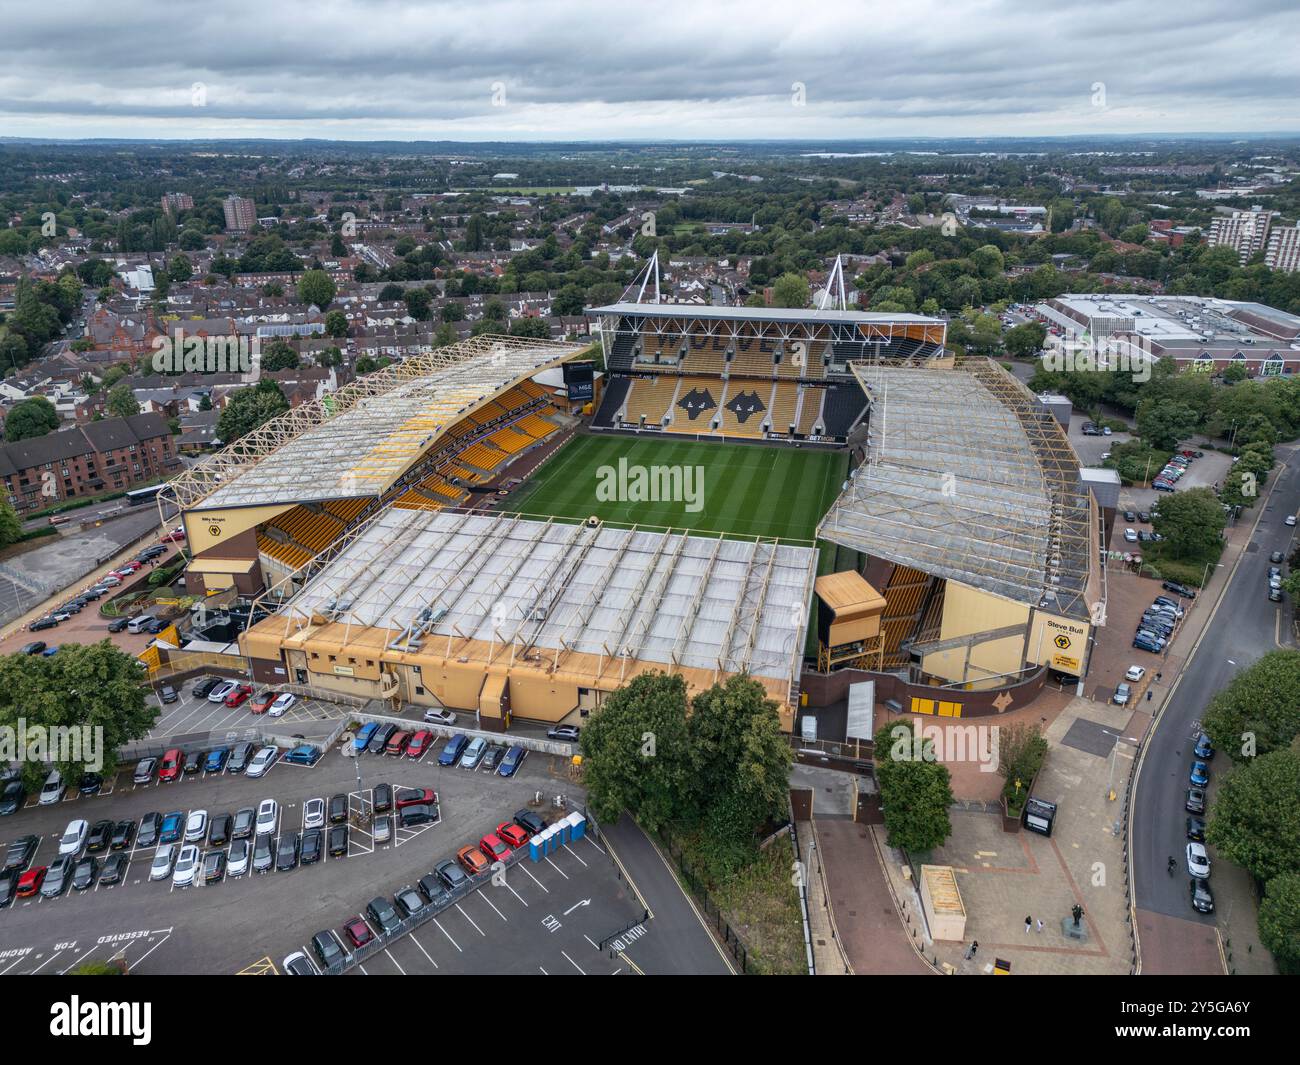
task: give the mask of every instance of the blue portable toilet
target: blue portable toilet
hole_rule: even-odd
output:
[[[558,850],[560,843],[559,834],[555,825],[547,826],[547,828],[544,833],[545,841],[545,854],[551,854]]]
[[[585,837],[586,829],[586,819],[581,813],[574,811],[568,816],[571,823],[571,840],[576,841]]]
[[[558,838],[558,842],[557,846],[562,846],[568,843],[570,839],[571,825],[567,816],[554,825],[553,828]]]
[[[529,844],[529,853],[530,859],[534,862],[539,862],[545,853],[544,840],[544,833],[540,833],[531,837]]]

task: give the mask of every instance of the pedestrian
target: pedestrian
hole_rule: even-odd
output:
[[[1032,920],[1031,916],[1026,916],[1025,921],[1025,931],[1027,935],[1031,930],[1032,924]]]
[[[971,960],[975,955],[978,949],[978,941],[972,941],[971,945],[970,945],[965,953],[965,960]]]
[[[1155,677],[1155,681],[1160,682],[1162,678],[1162,673],[1158,671]]]
[[[1152,691],[1148,690],[1146,696],[1147,701],[1151,701],[1153,696]]]
[[[1044,923],[1041,918],[1036,921],[1036,930],[1040,935],[1042,932],[1044,927]]]

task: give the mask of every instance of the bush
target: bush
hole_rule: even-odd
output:
[[[1151,572],[1157,579],[1175,581],[1193,587],[1199,588],[1206,573],[1204,563],[1199,564],[1169,559],[1153,558],[1144,555],[1145,569]],[[1158,545],[1147,545],[1152,548]]]
[[[1105,466],[1117,470],[1123,483],[1129,485],[1147,484],[1147,477],[1154,478],[1167,463],[1172,456],[1172,452],[1153,448],[1138,439],[1114,445],[1111,450],[1111,457],[1105,461]]]

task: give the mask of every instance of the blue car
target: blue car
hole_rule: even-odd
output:
[[[207,772],[219,772],[223,769],[229,754],[229,749],[223,747],[215,749],[207,754],[204,764],[204,770]]]
[[[41,653],[42,657],[51,657],[58,653],[60,649],[60,645],[56,645],[52,646],[47,646]]]
[[[1212,759],[1215,751],[1207,735],[1201,732],[1194,749],[1195,756],[1199,759],[1206,761]]]
[[[374,734],[380,726],[378,722],[368,722],[361,727],[354,740],[354,752],[359,754],[365,751],[370,741]]]
[[[1191,784],[1198,787],[1205,787],[1208,783],[1209,777],[1207,764],[1203,761],[1193,761],[1189,776]]]
[[[158,844],[174,843],[180,840],[184,825],[185,817],[184,812],[176,811],[165,815],[160,828]]]
[[[312,766],[320,759],[321,753],[319,749],[309,744],[300,744],[283,757],[283,761],[288,763],[307,766]]]
[[[450,738],[439,755],[438,762],[439,766],[450,766],[456,764],[469,741],[467,736],[460,734]]]
[[[502,759],[497,771],[501,777],[512,777],[526,756],[528,750],[519,746],[511,746]]]
[[[1159,653],[1162,649],[1160,645],[1144,637],[1139,636],[1134,639],[1132,644],[1133,648],[1139,649],[1153,653]]]

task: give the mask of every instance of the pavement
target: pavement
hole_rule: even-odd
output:
[[[1181,869],[1171,878],[1164,869],[1169,855],[1180,858],[1185,848],[1185,813],[1183,805],[1192,750],[1201,717],[1214,694],[1267,651],[1291,645],[1289,603],[1273,604],[1266,597],[1268,558],[1273,549],[1288,552],[1296,530],[1283,524],[1284,517],[1300,508],[1300,476],[1294,448],[1278,448],[1279,465],[1272,473],[1265,497],[1230,530],[1221,564],[1198,599],[1217,601],[1207,613],[1204,601],[1166,654],[1186,660],[1181,670],[1164,669],[1165,682],[1156,685],[1157,715],[1149,742],[1145,745],[1132,791],[1131,852],[1135,892],[1134,915],[1144,973],[1223,973],[1226,964],[1234,972],[1274,972],[1273,960],[1257,941],[1255,896],[1248,878],[1241,869],[1212,860],[1216,914],[1195,914],[1187,900],[1188,879]],[[1228,760],[1221,753],[1211,765],[1211,804],[1219,775],[1228,769]]]

